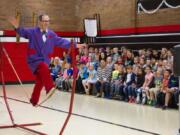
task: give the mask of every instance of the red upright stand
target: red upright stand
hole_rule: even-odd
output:
[[[43,135],[47,135],[47,134],[37,131],[36,131],[32,129],[26,127],[28,126],[34,126],[41,125],[41,123],[36,123],[20,124],[16,124],[15,122],[12,114],[10,108],[7,98],[5,87],[5,83],[3,71],[3,49],[6,49],[3,46],[3,45],[0,40],[0,70],[2,82],[3,94],[3,96],[5,103],[9,116],[11,120],[11,124],[9,125],[0,126],[0,129],[9,128],[20,128],[31,132],[36,134]]]
[[[62,127],[60,132],[59,135],[63,135],[63,133],[70,118],[72,113],[74,99],[74,95],[76,86],[76,75],[77,71],[76,64],[76,59],[75,56],[76,56],[75,52],[76,54],[75,49],[75,45],[72,39],[71,44],[71,48],[70,49],[72,56],[72,60],[73,74],[73,84],[72,88],[71,97],[69,109],[68,115],[63,125],[63,127]]]

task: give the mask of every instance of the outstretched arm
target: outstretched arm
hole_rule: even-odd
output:
[[[59,37],[56,35],[54,39],[54,45],[61,48],[66,48],[66,49],[70,48],[71,42],[69,40]]]
[[[88,45],[84,43],[82,44],[77,44],[77,48],[86,48],[87,46]]]
[[[16,30],[19,26],[19,20],[15,18],[8,18],[8,21]]]
[[[59,37],[56,35],[56,37],[54,39],[54,45],[62,48],[70,48],[71,42],[69,40]],[[84,48],[88,46],[85,44],[76,44],[76,48]]]
[[[30,33],[30,29],[26,28],[20,27],[19,22],[19,20],[15,18],[8,18],[8,21],[13,27],[16,31],[21,37],[28,38]]]

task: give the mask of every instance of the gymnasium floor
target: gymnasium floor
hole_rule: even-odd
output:
[[[151,107],[133,104],[126,103],[112,100],[102,99],[96,98],[92,96],[79,95],[75,95],[75,100],[74,105],[73,114],[64,132],[64,135],[160,135],[176,135],[179,127],[178,125],[179,117],[177,110],[167,110],[165,111]],[[47,135],[58,135],[61,128],[67,115],[68,110],[69,106],[70,97],[70,93],[56,91],[55,95],[53,97],[40,107],[36,108],[30,105],[23,90],[24,88],[30,94],[34,85],[29,84],[24,86],[16,85],[7,85],[6,87],[9,104],[16,123],[18,124],[25,123],[40,122],[44,124],[40,126],[34,126],[30,128],[49,134]],[[5,105],[2,96],[2,86],[0,89],[0,125],[5,125],[10,124],[10,119],[5,107]],[[31,135],[32,133],[25,131],[21,129],[16,129],[0,129],[0,135]],[[43,90],[41,99],[45,97],[45,93]]]

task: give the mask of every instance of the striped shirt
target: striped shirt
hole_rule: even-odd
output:
[[[107,66],[103,68],[99,67],[98,66],[97,73],[97,80],[100,80],[103,81],[101,80],[106,81],[110,81],[112,72],[112,69]]]

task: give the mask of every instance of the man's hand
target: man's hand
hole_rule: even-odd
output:
[[[15,28],[18,28],[19,27],[19,23],[18,19],[14,18],[9,18],[7,19],[10,24]]]
[[[77,48],[86,48],[87,46],[87,44],[83,43],[85,44],[77,44]]]

